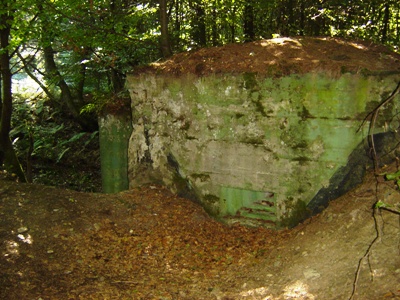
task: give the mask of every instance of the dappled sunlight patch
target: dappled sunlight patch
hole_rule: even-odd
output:
[[[309,289],[308,285],[299,280],[295,282],[287,285],[283,288],[283,294],[279,296],[274,296],[271,292],[267,286],[264,286],[252,289],[246,290],[239,293],[240,297],[248,298],[252,299],[273,300],[283,299],[288,300],[296,300],[294,299],[303,300],[313,300],[317,298],[307,290]]]
[[[3,253],[3,256],[9,261],[10,261],[20,256],[20,243],[14,240],[6,240],[5,242],[4,240],[5,249]],[[14,229],[11,233],[16,235],[16,237],[20,242],[25,243],[31,245],[33,244],[33,238],[28,232],[27,234],[28,228],[24,226],[21,226],[23,227],[19,227],[15,232]]]
[[[287,286],[284,289],[284,299],[293,299],[310,300],[314,300],[315,296],[308,292],[309,287],[308,286],[308,285],[299,280]]]
[[[4,257],[9,258],[17,257],[19,254],[19,245],[17,242],[10,240],[9,240],[5,242],[6,248],[6,250],[4,254]]]
[[[365,45],[354,43],[349,43],[350,45],[358,49],[365,50],[367,50],[367,47]]]
[[[248,297],[250,296],[255,297],[259,297],[261,296],[263,300],[273,299],[271,295],[267,296],[268,292],[269,294],[269,289],[266,287],[260,287],[258,288],[252,289],[240,292],[240,296],[244,297]]]
[[[17,237],[23,242],[28,244],[32,244],[33,243],[33,239],[31,235],[29,234],[24,235],[22,234],[18,234]]]

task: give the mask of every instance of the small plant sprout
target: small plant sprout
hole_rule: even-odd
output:
[[[379,209],[384,209],[393,213],[400,214],[400,203],[397,203],[397,205],[390,205],[380,200],[379,200],[375,203],[374,208]],[[383,174],[386,180],[393,181],[391,180],[395,181],[396,185],[400,188],[400,170],[394,173],[384,174]]]

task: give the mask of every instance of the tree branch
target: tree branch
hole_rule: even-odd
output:
[[[54,96],[44,84],[30,71],[29,66],[32,60],[31,60],[27,62],[25,58],[22,56],[20,52],[17,52],[16,54],[21,61],[23,65],[24,70],[29,77],[35,81],[49,98],[50,100],[55,101],[56,99]]]

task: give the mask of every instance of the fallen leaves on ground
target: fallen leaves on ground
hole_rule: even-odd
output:
[[[33,245],[20,247],[17,255],[9,257],[8,264],[18,266],[20,262],[25,264],[24,271],[19,277],[9,273],[8,284],[21,284],[33,295],[55,299],[77,299],[129,299],[133,295],[139,299],[151,299],[158,297],[169,299],[194,297],[191,286],[205,295],[205,300],[214,290],[216,281],[220,282],[225,275],[228,287],[232,289],[241,287],[236,286],[235,279],[227,275],[235,269],[239,278],[242,267],[257,263],[258,260],[267,257],[269,250],[281,239],[287,237],[289,232],[279,232],[262,228],[247,228],[239,225],[229,227],[213,219],[198,205],[186,199],[179,198],[163,188],[154,186],[113,195],[92,194],[88,199],[84,193],[58,190],[47,187],[32,187],[32,192],[20,191],[24,184],[11,189],[13,194],[2,203],[14,211],[11,216],[16,216],[21,222],[12,226],[9,221],[8,227],[20,228],[22,223],[32,235]],[[41,280],[41,276],[46,276],[47,280]],[[35,192],[34,189],[40,189],[40,193]],[[20,296],[20,291],[13,291]],[[200,299],[197,293],[194,298]]]

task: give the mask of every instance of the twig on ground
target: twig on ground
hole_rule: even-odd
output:
[[[381,209],[394,213],[400,215],[400,211],[398,210],[387,207],[382,207]]]

